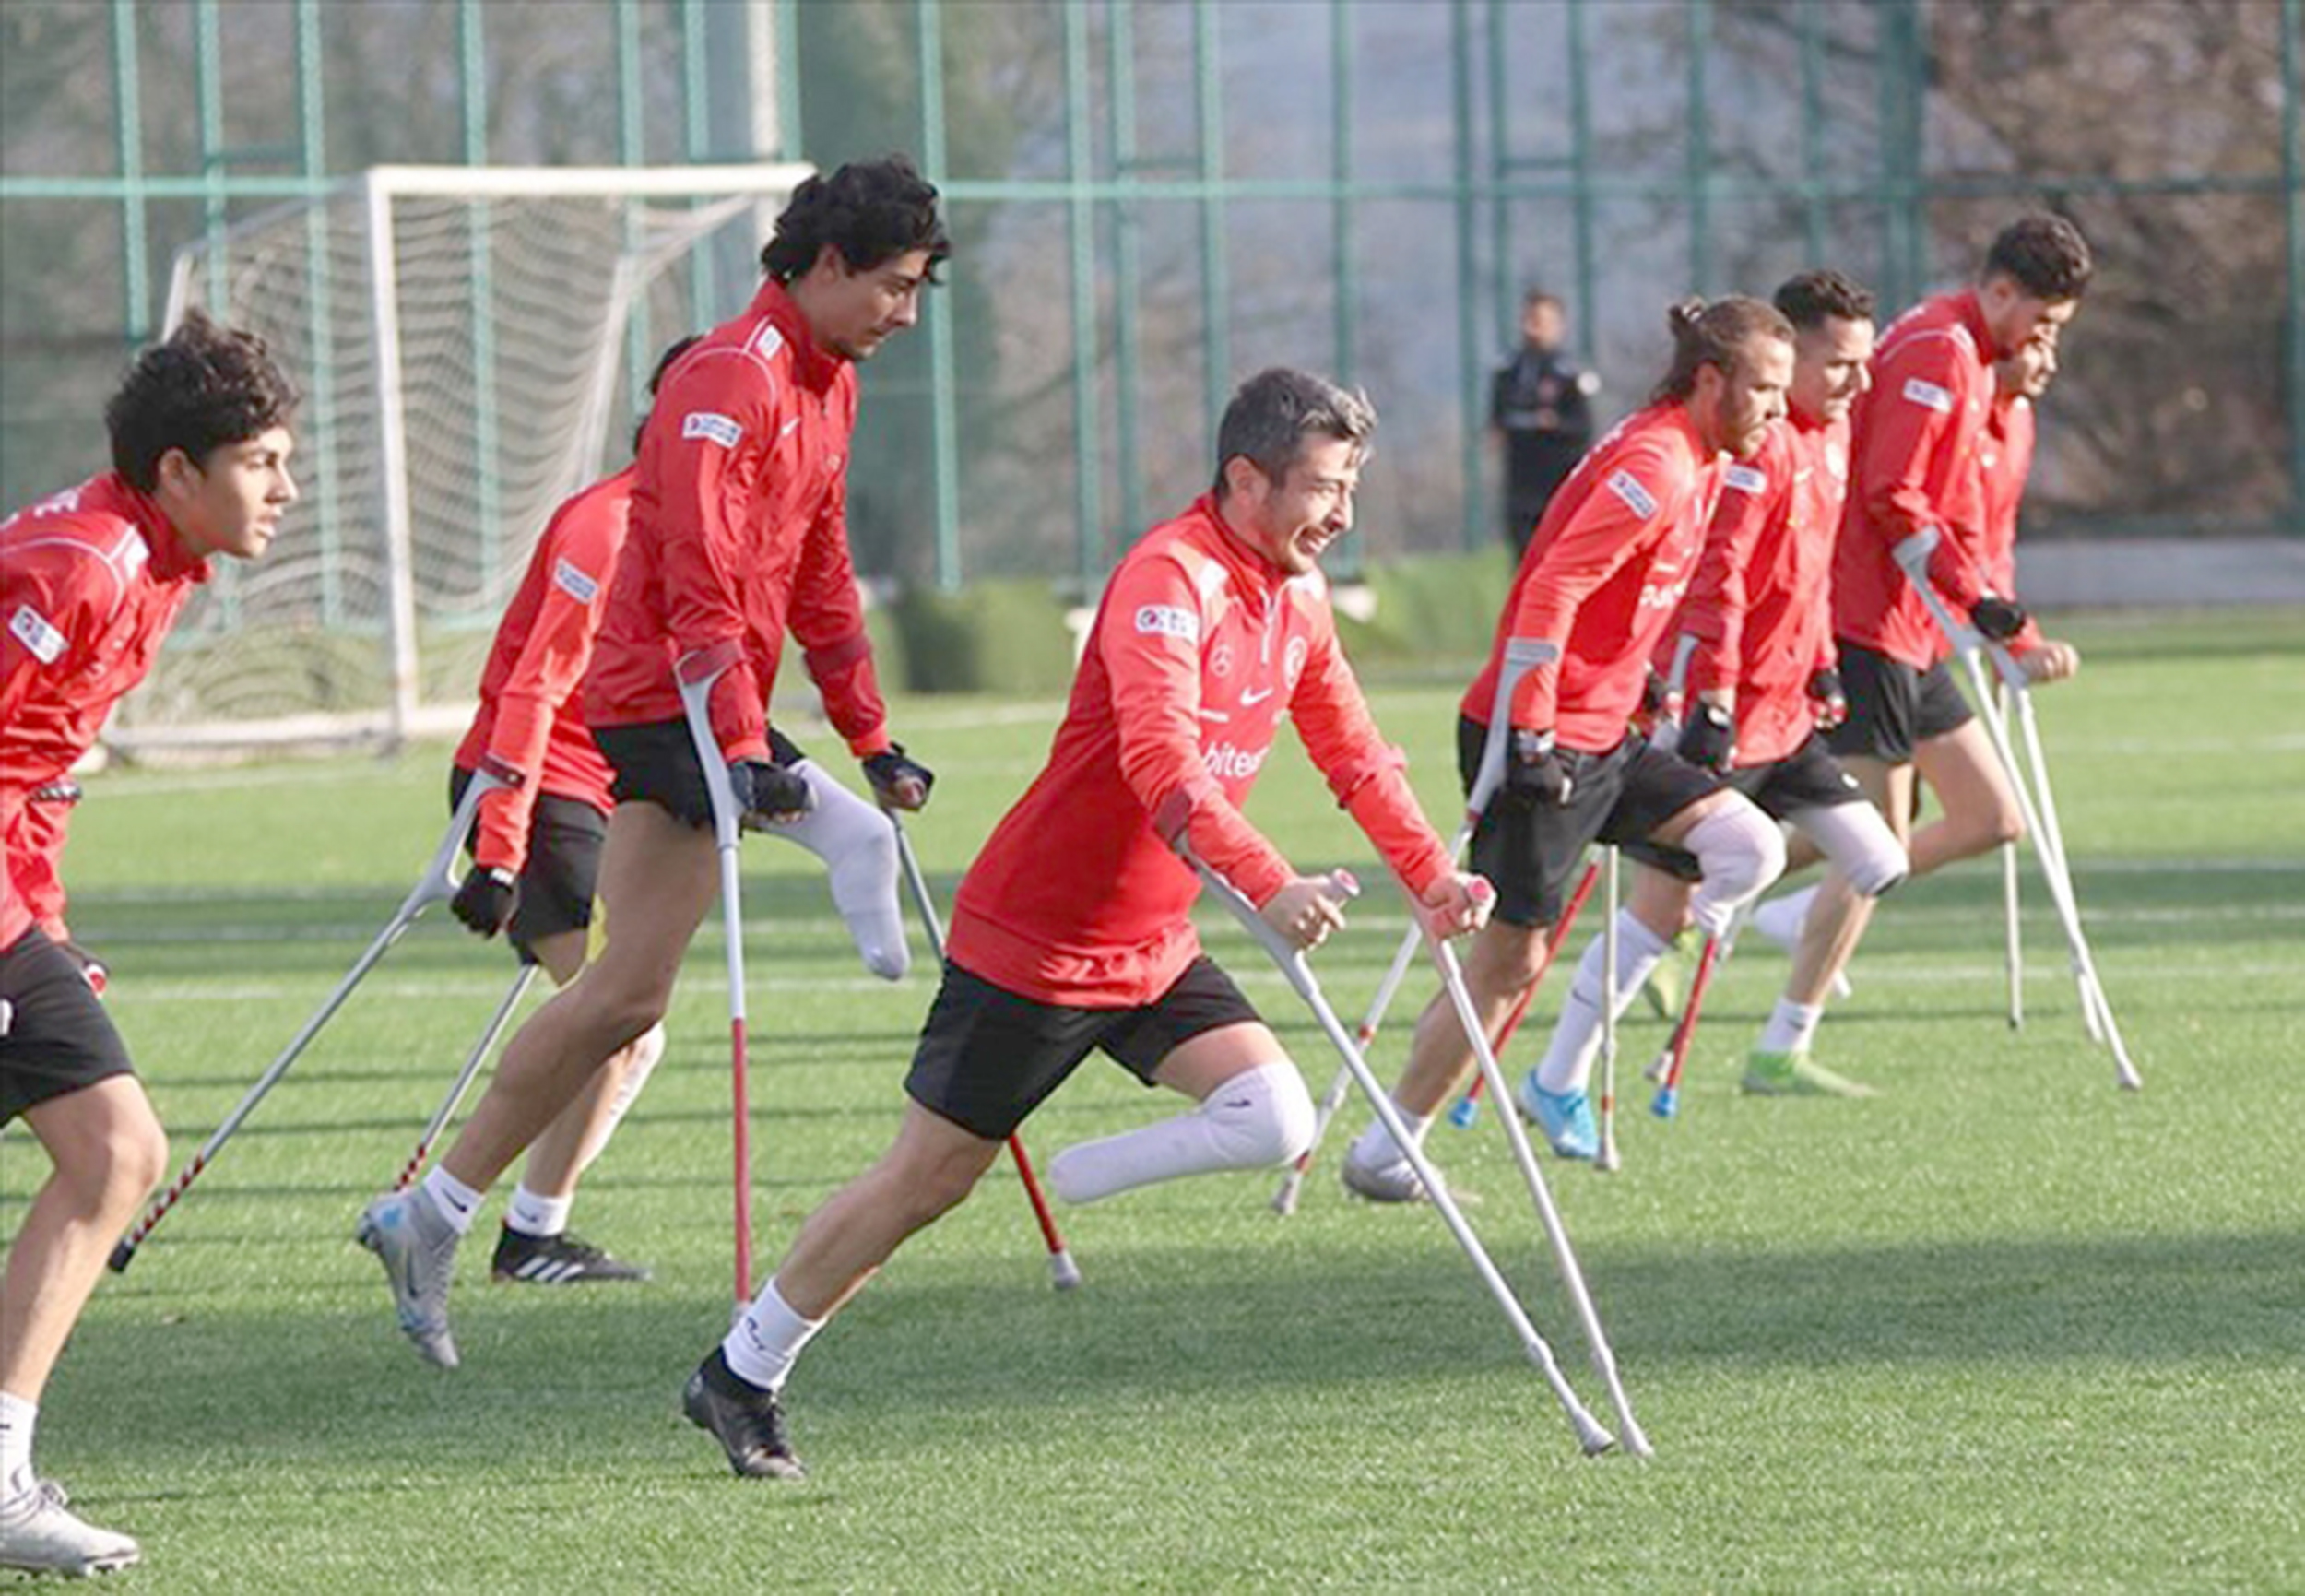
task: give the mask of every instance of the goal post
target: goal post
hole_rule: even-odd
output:
[[[326,743],[395,744],[461,727],[497,620],[551,510],[581,486],[623,462],[657,349],[736,313],[757,286],[757,252],[777,211],[811,168],[786,163],[641,168],[376,167],[184,243],[173,258],[165,325],[172,329],[193,307],[262,336],[302,394],[292,470],[303,494],[266,559],[248,567],[226,561],[189,606],[149,680],[123,705],[105,740],[132,757]]]

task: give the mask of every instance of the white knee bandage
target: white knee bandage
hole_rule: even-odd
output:
[[[814,809],[796,821],[774,823],[762,829],[803,846],[826,863],[833,900],[868,969],[883,979],[897,980],[907,972],[909,958],[898,893],[899,865],[894,834],[887,817],[839,784],[810,759],[793,765],[815,796]]]
[[[1750,802],[1740,797],[1696,822],[1678,845],[1696,855],[1704,878],[1690,905],[1691,919],[1705,935],[1717,937],[1724,933],[1736,909],[1766,889],[1783,870],[1786,859],[1784,840],[1777,823]]]
[[[1909,858],[1878,810],[1869,802],[1804,808],[1791,816],[1793,824],[1811,837],[1832,865],[1840,869],[1857,893],[1867,898],[1878,897],[1902,881],[1909,872]]]
[[[1316,1119],[1315,1105],[1294,1065],[1280,1061],[1249,1070],[1223,1083],[1201,1102],[1197,1114],[1209,1124],[1212,1142],[1223,1155],[1224,1166],[1250,1168],[1275,1165],[1294,1160],[1311,1145]]]
[[[1228,1169],[1267,1167],[1293,1160],[1311,1144],[1315,1120],[1314,1105],[1294,1064],[1281,1062],[1252,1069],[1223,1082],[1192,1111],[1141,1129],[1063,1150],[1046,1166],[1049,1184],[1067,1202],[1084,1203],[1155,1181]]]

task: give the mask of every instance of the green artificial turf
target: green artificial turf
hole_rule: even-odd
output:
[[[2046,893],[2027,877],[2028,1025],[2004,1023],[1999,871],[1985,860],[1902,890],[1879,916],[1818,1057],[1885,1090],[1870,1103],[1745,1100],[1735,1076],[1785,965],[1755,939],[1716,982],[1675,1124],[1650,1119],[1638,1073],[1665,1034],[1639,1012],[1625,1025],[1624,1172],[1545,1164],[1656,1459],[1589,1460],[1434,1213],[1347,1202],[1327,1148],[1293,1220],[1271,1213],[1269,1175],[1185,1181],[1061,1215],[1086,1285],[1055,1295],[1015,1177],[1001,1164],[972,1201],[911,1245],[806,1355],[787,1395],[809,1483],[739,1482],[677,1411],[680,1383],[727,1322],[730,1273],[726,1023],[716,935],[692,949],[664,1066],[583,1189],[576,1226],[657,1271],[653,1284],[561,1291],[488,1285],[486,1216],[451,1303],[465,1367],[422,1366],[397,1335],[377,1267],[348,1239],[360,1205],[391,1180],[511,973],[436,910],[391,954],[83,1321],[44,1401],[40,1460],[91,1519],[140,1535],[148,1559],[119,1589],[217,1592],[1391,1589],[2271,1590],[2305,1589],[2305,617],[2254,614],[2073,625],[2087,668],[2039,701],[2074,868],[2110,996],[2148,1085],[2130,1097],[2084,1035]],[[396,758],[94,777],[67,861],[77,933],[112,962],[112,1006],[183,1161],[384,922],[440,836],[445,749]],[[765,1271],[801,1217],[886,1143],[931,975],[880,984],[850,954],[811,859],[759,839],[749,845],[756,1211]],[[939,699],[899,702],[897,729],[942,778],[913,833],[940,897],[1040,761],[1058,706]],[[1608,1410],[1491,1112],[1431,1141],[1589,1403]],[[1293,746],[1283,747],[1251,811],[1300,866],[1376,868]],[[1371,690],[1444,831],[1453,822],[1453,681]],[[1105,1064],[1091,1064],[1025,1128],[1036,1156],[1172,1109]],[[1355,1019],[1405,922],[1396,895],[1376,887],[1314,967]],[[1204,914],[1206,934],[1320,1089],[1336,1063],[1292,993],[1235,929]],[[0,1140],[0,1231],[12,1232],[46,1164],[19,1125]],[[1556,978],[1507,1064],[1525,1067],[1559,999]],[[1374,1050],[1390,1078],[1421,975]]]

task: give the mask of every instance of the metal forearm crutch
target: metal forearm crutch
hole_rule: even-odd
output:
[[[1534,1363],[1564,1409],[1587,1456],[1609,1449],[1615,1440],[1581,1402],[1561,1371],[1552,1351],[1482,1246],[1436,1171],[1410,1134],[1403,1119],[1323,995],[1301,951],[1285,941],[1237,889],[1185,849],[1180,837],[1176,845],[1216,897],[1234,914],[1272,960],[1312,1011],[1380,1120],[1404,1152],[1425,1192],[1509,1321],[1528,1357]]]
[[[681,656],[676,667],[679,692],[710,800],[722,900],[731,1045],[734,1242],[734,1298],[739,1312],[751,1301],[751,1224],[748,1045],[740,877],[741,822],[729,775],[710,721],[709,702],[713,686],[739,658],[739,645],[731,641]]]
[[[2021,899],[2020,869],[2017,845],[2013,842],[2004,842],[1998,850],[2002,868],[2004,925],[2004,960],[2007,981],[2008,1023],[2011,1029],[2021,1029],[2024,1023],[2023,956],[2020,915]],[[2004,720],[2012,713],[2013,698],[2005,683],[2000,688],[2000,701]]]
[[[507,991],[466,1060],[450,1089],[424,1129],[419,1142],[394,1182],[393,1190],[401,1191],[413,1182],[428,1157],[434,1142],[444,1129],[531,983],[539,966],[524,956]]]
[[[1463,855],[1492,798],[1503,784],[1512,698],[1520,680],[1534,668],[1560,657],[1557,645],[1538,640],[1509,639],[1503,654],[1486,739],[1468,795],[1465,813],[1448,850],[1452,865]],[[1286,1173],[1271,1206],[1283,1216],[1294,1213],[1306,1171],[1335,1113],[1342,1107],[1351,1078],[1349,1067],[1339,1070],[1318,1105],[1313,1140]],[[1415,954],[1420,935],[1413,905],[1409,926],[1354,1036],[1358,1047],[1369,1046]]]
[[[454,896],[461,880],[455,870],[455,858],[469,832],[484,793],[508,785],[485,769],[475,772],[434,854],[421,876],[385,925],[327,998],[201,1146],[173,1183],[109,1256],[109,1268],[124,1272],[144,1240],[178,1202],[268,1092],[279,1081],[367,975],[431,904]]]
[[[1581,911],[1592,891],[1601,869],[1598,860],[1588,863],[1545,943],[1531,982],[1497,1034],[1491,1041],[1492,1050],[1501,1053],[1516,1032],[1538,989],[1573,930]],[[1476,1070],[1474,1079],[1449,1115],[1451,1123],[1460,1129],[1471,1128],[1477,1117],[1478,1097],[1485,1079]]]
[[[1039,1184],[1033,1164],[1018,1135],[1012,1133],[1005,1140],[1047,1250],[1054,1289],[1068,1290],[1080,1286],[1082,1277],[1065,1243]],[[944,958],[943,928],[904,824],[894,810],[883,810],[895,836],[901,865],[933,953],[941,965]]]
[[[1991,741],[2014,789],[2044,879],[2065,931],[2086,1022],[2094,1021],[2090,1034],[2105,1042],[2114,1055],[2118,1084],[2128,1091],[2141,1089],[2142,1079],[2132,1063],[2106,998],[2082,924],[2049,789],[2048,773],[2024,673],[2004,647],[1982,638],[1960,620],[1928,578],[1928,560],[1940,536],[1931,527],[1899,543],[1892,551],[1965,665]],[[1990,656],[2002,682],[2007,686],[2040,792],[2038,798],[2017,757],[2007,725],[2004,721],[1980,655]]]

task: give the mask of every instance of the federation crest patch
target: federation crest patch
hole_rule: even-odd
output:
[[[1941,413],[1950,414],[1954,408],[1953,398],[1948,389],[1915,377],[1907,379],[1902,391],[1903,396],[1908,400]]]
[[[1726,486],[1752,494],[1757,494],[1767,491],[1767,479],[1764,472],[1753,467],[1732,463],[1725,467],[1723,475]]]
[[[1139,608],[1134,614],[1134,630],[1140,633],[1168,636],[1197,645],[1200,633],[1200,617],[1193,612],[1178,607],[1157,605],[1146,605]]]
[[[599,583],[563,557],[556,562],[553,575],[554,584],[580,603],[590,604],[597,597]]]
[[[1658,508],[1656,501],[1638,480],[1627,471],[1619,469],[1607,479],[1606,487],[1644,521],[1654,516]]]
[[[20,605],[8,621],[8,630],[32,656],[43,664],[53,664],[64,651],[67,641],[64,633],[29,605]]]
[[[733,449],[744,432],[741,425],[727,416],[712,412],[692,412],[684,417],[680,433],[684,440],[705,439],[726,449]]]

